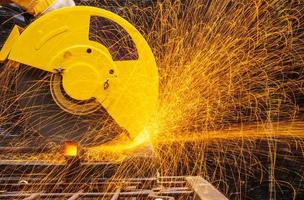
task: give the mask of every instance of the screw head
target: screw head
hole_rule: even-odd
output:
[[[60,74],[62,74],[64,70],[63,68],[59,67],[55,69],[56,72]]]
[[[109,72],[109,74],[114,74],[114,69],[110,69]]]
[[[89,48],[85,51],[90,54],[92,51],[92,50],[93,49]]]
[[[109,87],[109,80],[106,80],[104,83],[103,88],[104,86],[104,90],[107,90]]]

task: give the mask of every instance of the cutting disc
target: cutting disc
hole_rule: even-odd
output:
[[[85,146],[90,146],[104,143],[111,140],[124,131],[115,123],[115,122],[103,107],[93,99],[90,101],[79,101],[67,99],[55,101],[56,95],[52,94],[52,91],[59,93],[61,91],[56,89],[58,82],[52,83],[54,78],[52,74],[38,69],[29,68],[26,66],[20,66],[17,78],[15,84],[15,90],[18,101],[19,108],[22,113],[23,117],[20,121],[22,125],[30,135],[33,132],[49,138],[57,143],[60,143],[67,140],[78,141]],[[67,104],[70,108],[63,109]],[[59,107],[60,103],[64,105],[60,106]]]

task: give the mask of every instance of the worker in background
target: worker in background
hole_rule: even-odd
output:
[[[35,16],[39,15],[44,14],[53,10],[54,10],[65,7],[75,6],[75,4],[73,0],[0,0],[0,4],[10,3],[14,3],[19,6],[26,10],[29,13]]]

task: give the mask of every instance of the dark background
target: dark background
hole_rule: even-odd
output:
[[[250,141],[231,141],[225,144],[217,143],[208,145],[213,146],[210,151],[203,152],[207,165],[207,169],[203,174],[195,166],[196,160],[191,160],[192,153],[191,143],[186,145],[185,152],[189,158],[189,162],[193,164],[179,162],[179,171],[174,175],[187,175],[191,170],[193,174],[199,174],[211,182],[216,186],[231,199],[258,199],[265,200],[270,198],[270,178],[271,180],[270,168],[274,167],[275,185],[275,194],[273,191],[273,196],[277,199],[304,199],[304,160],[302,143],[293,138],[287,139],[282,139],[278,138],[271,142],[261,139],[254,142]],[[24,11],[13,6],[7,5],[0,8],[0,47],[5,40],[11,29],[14,24],[25,26],[31,21],[32,17],[26,14],[19,17],[12,17]],[[234,145],[249,145],[252,152],[244,153],[242,157],[232,162],[233,159],[226,159],[230,157],[237,157],[238,152],[231,151],[220,152],[215,149],[222,149],[213,147],[218,145],[220,146],[225,145],[227,150]],[[99,5],[107,9],[118,12],[117,7],[126,5],[127,1],[100,1]],[[304,99],[302,94],[295,97],[300,110],[304,110]],[[132,1],[132,3],[148,6],[153,5],[153,1]],[[271,166],[270,155],[274,155],[274,151],[276,156],[275,166]],[[96,3],[91,3],[87,1],[82,1],[76,0],[77,4],[90,4],[95,5]],[[222,168],[217,168],[220,162]],[[193,167],[190,171],[189,166]],[[294,192],[296,196],[293,196]]]

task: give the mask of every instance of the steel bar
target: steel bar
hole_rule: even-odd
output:
[[[40,193],[35,193],[33,194],[32,194],[28,197],[24,198],[23,200],[34,200],[39,198],[40,197]]]
[[[201,177],[197,176],[188,176],[190,177],[186,177],[186,179],[189,185],[193,191],[194,191],[195,195],[194,199],[197,200],[208,199],[213,200],[229,200],[220,192],[212,185]]]
[[[117,200],[119,198],[120,192],[122,190],[118,189],[117,189],[115,193],[112,197],[111,200]]]
[[[72,195],[68,200],[77,200],[83,192],[83,190],[80,191]]]

